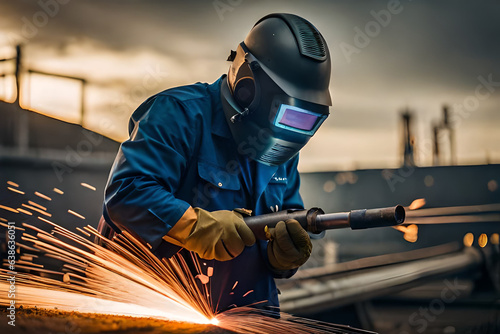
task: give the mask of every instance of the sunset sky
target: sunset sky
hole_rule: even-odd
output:
[[[256,21],[267,13],[284,12],[297,14],[311,21],[321,32],[329,45],[333,67],[330,90],[333,100],[330,117],[302,152],[300,171],[308,171],[397,166],[401,163],[400,142],[400,112],[407,107],[413,112],[419,165],[431,165],[431,124],[440,120],[443,103],[450,106],[456,128],[458,163],[473,163],[500,162],[500,1],[427,0],[353,1],[229,0],[202,1],[116,0],[18,0],[0,2],[0,59],[13,57],[15,44],[24,43],[24,68],[84,78],[88,81],[84,126],[119,140],[126,139],[128,118],[135,108],[150,95],[171,87],[196,82],[213,82],[228,69],[227,55],[246,35]],[[32,75],[23,79],[23,104],[58,118],[79,122],[80,83],[75,81],[38,75]],[[12,89],[12,76],[0,79],[0,96],[8,97]],[[0,66],[0,73],[12,73],[12,62],[2,62]]]

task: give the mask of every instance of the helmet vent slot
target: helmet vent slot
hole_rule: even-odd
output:
[[[297,151],[297,150],[287,146],[275,143],[265,154],[261,156],[260,160],[267,163],[278,165],[283,163],[289,160]]]
[[[308,57],[318,60],[326,60],[326,47],[322,37],[315,27],[307,21],[300,18],[295,18],[295,16],[292,20],[292,26],[296,36],[299,46],[301,54]]]
[[[269,18],[280,18],[287,24],[298,44],[299,50],[302,55],[322,62],[328,59],[328,49],[325,40],[318,30],[308,21],[301,17],[293,14],[279,13],[273,13],[262,18],[256,23],[254,27],[263,21]]]

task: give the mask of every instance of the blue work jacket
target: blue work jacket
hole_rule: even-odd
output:
[[[169,89],[147,99],[132,115],[129,126],[130,138],[122,143],[111,171],[105,193],[104,218],[116,230],[126,229],[139,236],[152,247],[155,254],[160,257],[170,257],[181,249],[162,239],[190,207],[199,207],[209,211],[243,208],[251,209],[255,215],[291,208],[304,208],[299,192],[299,175],[297,171],[298,156],[279,166],[273,167],[258,163],[239,153],[225,118],[221,103],[220,87],[225,75],[212,84],[201,83]],[[241,255],[229,261],[199,260],[203,274],[208,275],[213,271],[208,287],[213,309],[218,312],[234,306],[242,306],[258,303],[263,306],[279,306],[274,278],[287,278],[296,271],[276,271],[269,264],[266,251],[267,241],[258,241],[255,245],[245,248]],[[180,251],[188,261],[192,256],[185,250]]]

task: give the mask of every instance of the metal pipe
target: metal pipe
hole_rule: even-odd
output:
[[[67,75],[57,74],[41,71],[32,69],[28,69],[28,73],[30,74],[34,73],[35,74],[51,76],[55,76],[61,78],[76,80],[81,82],[81,88],[80,109],[80,125],[84,126],[85,108],[85,102],[86,86],[87,82],[86,79],[81,78]]]
[[[290,286],[279,285],[281,293],[280,298],[281,311],[297,314],[304,315],[384,295],[401,291],[421,284],[429,280],[443,277],[470,269],[479,267],[483,262],[483,258],[478,250],[474,248],[467,248],[462,251],[450,254],[413,261],[346,273],[328,276],[317,279],[309,278],[302,280],[294,280]]]
[[[73,76],[58,74],[56,74],[48,72],[32,69],[28,69],[28,73],[32,73],[41,75],[54,76],[67,79],[75,80],[83,82],[85,81],[85,79]]]
[[[323,210],[319,208],[314,208],[307,210],[286,210],[257,216],[245,217],[245,222],[250,228],[258,239],[266,240],[265,227],[272,228],[280,221],[285,221],[291,219],[297,220],[305,230],[314,233],[320,233],[326,230],[343,228],[360,229],[398,225],[404,223],[405,214],[405,210],[402,206],[398,205],[393,207],[371,209],[353,210],[349,212],[331,213],[325,214]]]
[[[330,229],[343,228],[349,227],[354,230],[357,229],[363,229],[377,227],[381,227],[398,225],[404,222],[405,216],[405,209],[399,205],[397,206],[384,208],[370,209],[353,210],[349,212],[318,215],[316,219],[316,229],[319,231]]]
[[[496,203],[494,204],[475,205],[467,206],[463,206],[443,207],[422,209],[412,210],[407,211],[406,218],[415,217],[444,216],[453,215],[474,214],[500,212],[500,203]]]
[[[405,224],[429,225],[440,224],[466,223],[495,223],[500,222],[500,214],[469,215],[440,216],[408,217]]]

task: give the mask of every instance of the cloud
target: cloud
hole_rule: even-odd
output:
[[[356,149],[326,148],[325,142],[314,140],[304,149],[316,153],[327,150],[338,160],[373,160],[383,157],[388,161],[396,161],[399,155],[398,145],[381,145],[372,138],[398,141],[399,111],[407,106],[416,112],[416,126],[427,129],[432,121],[441,117],[441,104],[461,104],[469,96],[473,96],[480,76],[492,75],[495,80],[500,81],[500,44],[496,42],[500,28],[500,2],[473,2],[464,0],[424,1],[400,1],[398,13],[392,13],[388,23],[380,24],[377,34],[366,32],[367,26],[376,27],[378,17],[389,10],[389,1],[335,1],[319,0],[306,2],[297,0],[249,1],[220,1],[230,7],[217,10],[213,1],[96,0],[82,1],[67,1],[42,27],[36,24],[44,11],[39,3],[55,3],[62,0],[23,1],[0,2],[0,44],[12,43],[15,36],[21,37],[30,21],[38,31],[27,39],[25,55],[29,65],[47,71],[62,72],[87,78],[92,86],[89,104],[95,117],[115,117],[125,124],[127,114],[146,97],[168,87],[199,81],[212,82],[228,69],[227,55],[246,35],[257,19],[271,12],[290,12],[304,16],[316,25],[327,40],[333,59],[331,87],[333,101],[332,114],[321,130],[324,136],[341,137],[348,147],[354,145]],[[491,124],[499,125],[499,90],[482,102],[479,108],[461,123],[460,130],[479,148],[484,146],[485,131],[478,130]],[[142,82],[152,67],[167,73],[157,85],[144,89]],[[370,38],[366,46],[355,45],[359,29]],[[354,45],[359,52],[346,56],[341,43]],[[126,127],[115,132],[113,136],[124,136]]]

